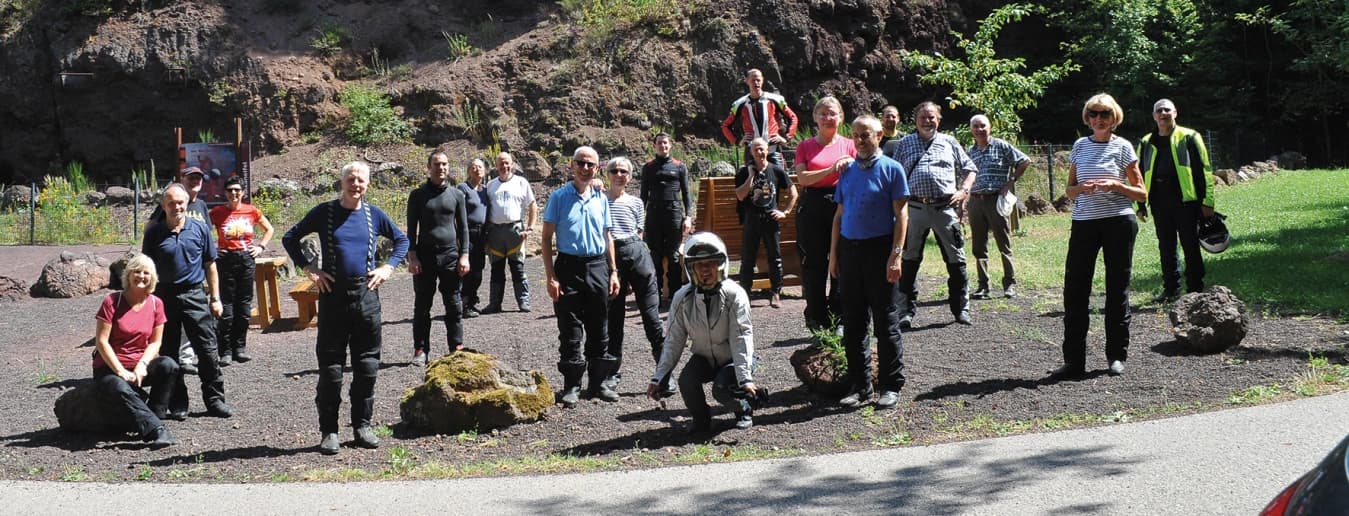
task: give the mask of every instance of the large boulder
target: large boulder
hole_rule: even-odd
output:
[[[543,373],[536,370],[522,371],[501,362],[495,357],[471,351],[457,351],[429,363],[422,385],[408,390],[402,400],[400,413],[403,421],[413,428],[441,434],[452,434],[468,431],[486,431],[522,423],[535,422],[544,418],[548,409],[554,404],[554,395]]]
[[[60,428],[67,431],[97,433],[121,433],[136,431],[134,419],[117,398],[99,391],[91,380],[65,392],[55,402],[54,411]]]
[[[1216,353],[1240,344],[1246,335],[1249,322],[1244,303],[1233,295],[1228,288],[1221,286],[1211,286],[1202,292],[1186,294],[1175,303],[1169,314],[1175,336],[1178,342],[1199,353]]]
[[[0,209],[25,209],[29,206],[32,199],[32,189],[26,185],[11,185],[0,194]]]
[[[22,280],[5,276],[0,276],[0,303],[17,301],[29,298],[29,292],[28,285]]]
[[[1054,211],[1053,205],[1038,194],[1032,193],[1027,196],[1023,201],[1027,212],[1032,215],[1043,215],[1051,213]]]
[[[1279,169],[1288,170],[1296,170],[1308,168],[1308,160],[1306,156],[1296,151],[1287,151],[1275,156],[1274,160]]]
[[[1237,172],[1231,169],[1220,169],[1214,172],[1215,183],[1219,185],[1228,186],[1236,184],[1239,180]]]
[[[839,367],[838,361],[831,351],[817,345],[812,345],[793,352],[789,359],[797,377],[811,392],[832,397],[840,397],[846,395],[852,387],[847,376],[846,367]],[[870,365],[872,372],[871,378],[877,378],[876,372],[878,367],[877,354],[872,352],[872,361]]]
[[[32,286],[31,295],[37,297],[70,298],[82,296],[92,293],[108,286],[110,277],[107,260],[92,254],[82,254],[64,250],[58,257],[51,260],[45,265],[38,281]]]
[[[108,267],[109,275],[109,283],[108,288],[114,290],[121,290],[124,288],[121,281],[123,272],[129,260],[138,254],[134,249],[130,249],[117,259]]]
[[[84,194],[85,204],[92,207],[100,207],[105,205],[107,201],[107,196],[103,193],[95,191],[91,191]]]
[[[105,191],[106,200],[108,205],[117,206],[130,206],[136,203],[136,195],[134,190],[120,186],[110,186]]]

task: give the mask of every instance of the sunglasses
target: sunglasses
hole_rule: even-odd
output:
[[[242,189],[240,188],[228,188],[227,187],[226,192],[231,193],[242,193]]]
[[[574,163],[579,167],[585,169],[592,169],[597,167],[599,163],[588,161],[582,160],[574,160]]]
[[[620,168],[616,168],[609,171],[610,174],[621,174],[625,175],[632,174],[630,170]]]
[[[1087,110],[1088,118],[1109,118],[1113,117],[1113,111],[1109,110]]]

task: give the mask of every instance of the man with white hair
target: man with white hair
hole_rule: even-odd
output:
[[[525,242],[534,225],[537,213],[534,194],[528,180],[516,172],[513,158],[510,153],[502,152],[495,158],[498,176],[488,183],[486,190],[490,203],[488,207],[487,223],[484,229],[486,251],[491,263],[491,271],[489,289],[489,304],[480,313],[488,314],[501,312],[504,295],[506,265],[510,267],[517,306],[522,313],[531,311],[527,277],[524,270]]]
[[[380,362],[382,330],[382,312],[378,289],[404,259],[409,247],[409,239],[384,212],[364,200],[369,184],[370,167],[360,162],[352,162],[343,167],[340,198],[313,207],[283,238],[283,245],[292,260],[319,289],[319,321],[316,350],[319,372],[316,400],[322,437],[318,451],[328,456],[339,453],[338,418],[344,365],[349,347],[352,355],[351,416],[356,445],[366,448],[378,448],[379,440],[371,426],[374,403],[374,389]],[[309,261],[301,251],[300,239],[315,232],[319,235],[322,269]],[[394,242],[393,252],[386,263],[376,266],[377,239],[382,236]]]
[[[969,297],[976,299],[986,299],[990,298],[988,267],[988,234],[991,230],[1001,256],[1003,277],[1002,282],[1004,297],[1015,298],[1015,269],[1012,257],[1010,219],[998,212],[997,207],[1000,198],[1010,192],[1012,186],[1024,173],[1030,162],[1028,157],[1011,144],[1001,139],[991,136],[991,121],[982,113],[971,118],[970,126],[975,142],[968,150],[968,154],[978,169],[967,206],[971,228],[973,254],[976,260],[978,287]]]
[[[571,165],[573,180],[553,191],[545,208],[542,235],[542,254],[548,293],[554,304],[560,340],[558,369],[565,379],[558,401],[566,408],[573,408],[581,396],[581,376],[589,374],[588,395],[609,402],[618,401],[619,396],[606,380],[618,363],[610,348],[607,326],[608,301],[617,295],[620,285],[611,231],[613,224],[607,196],[593,185],[600,166],[597,152],[590,146],[576,148]],[[555,257],[553,247],[555,235],[557,247]]]

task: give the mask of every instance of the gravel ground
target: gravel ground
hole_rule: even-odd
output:
[[[642,464],[618,460],[616,468],[679,462],[714,445],[719,452],[822,454],[910,443],[919,444],[980,438],[1010,431],[1038,431],[1055,425],[1025,425],[1038,418],[1065,421],[1094,415],[1092,424],[1178,414],[1221,407],[1233,391],[1292,380],[1304,371],[1309,351],[1344,363],[1345,327],[1321,318],[1268,318],[1255,314],[1244,345],[1219,355],[1191,356],[1172,341],[1165,313],[1150,306],[1136,307],[1128,374],[1118,377],[1106,376],[1099,316],[1094,316],[1088,365],[1098,371],[1083,382],[1048,383],[1043,377],[1060,362],[1061,302],[1058,291],[1031,291],[1014,300],[975,301],[975,326],[953,325],[943,302],[931,296],[943,278],[920,278],[925,294],[915,328],[904,335],[907,384],[898,409],[884,412],[849,411],[804,390],[787,362],[790,353],[810,344],[800,315],[805,304],[789,288],[781,310],[768,307],[766,299],[754,299],[753,313],[760,366],[755,379],[772,390],[771,406],[757,412],[752,430],[729,430],[692,440],[683,433],[684,408],[676,396],[663,408],[642,395],[653,366],[634,311],[630,310],[626,372],[619,403],[586,400],[573,410],[553,409],[546,421],[479,435],[421,435],[400,424],[398,403],[405,390],[421,382],[422,371],[411,366],[411,277],[401,271],[382,289],[385,319],[383,364],[377,388],[375,423],[390,426],[394,434],[379,451],[354,448],[347,443],[336,458],[317,454],[317,420],[312,400],[316,375],[313,347],[316,329],[292,331],[290,318],[249,336],[254,361],[225,368],[226,393],[237,414],[231,420],[206,417],[195,379],[189,379],[193,414],[187,421],[166,423],[182,443],[156,451],[126,437],[74,434],[58,429],[51,407],[62,391],[88,379],[93,315],[103,293],[75,299],[31,299],[0,306],[0,413],[0,478],[191,481],[263,481],[321,476],[315,472],[355,468],[375,473],[390,467],[392,451],[405,449],[412,463],[436,462],[459,465],[501,460],[525,462],[555,453],[617,460],[639,449],[651,450]],[[556,324],[543,287],[541,264],[537,258],[526,261],[536,308],[533,313],[506,312],[467,321],[466,344],[519,367],[541,370],[558,386]],[[42,264],[60,251],[54,247],[0,247],[0,274],[35,282]],[[79,248],[115,257],[125,246]],[[294,318],[295,305],[286,298],[282,317]],[[432,339],[443,338],[443,326],[435,325]]]

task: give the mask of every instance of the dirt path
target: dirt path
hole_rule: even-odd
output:
[[[255,361],[225,368],[226,390],[238,416],[224,421],[204,416],[195,379],[189,378],[194,417],[168,425],[183,443],[154,452],[136,442],[67,433],[57,429],[51,406],[61,391],[89,377],[92,315],[102,295],[66,300],[35,299],[0,306],[0,403],[0,477],[56,480],[64,476],[99,480],[260,481],[303,478],[322,468],[358,468],[375,474],[389,466],[394,447],[405,448],[414,464],[436,462],[459,465],[501,460],[513,465],[559,453],[613,461],[613,467],[648,466],[618,460],[636,449],[650,449],[656,463],[672,463],[709,450],[684,435],[678,422],[686,413],[677,397],[663,410],[640,394],[653,367],[635,316],[630,317],[622,398],[618,403],[584,402],[572,411],[554,410],[546,421],[482,435],[418,435],[399,425],[398,404],[404,390],[420,382],[422,372],[406,365],[411,353],[411,280],[399,272],[384,289],[384,363],[377,386],[376,423],[393,426],[394,434],[379,451],[345,447],[335,459],[318,455],[313,393],[316,372],[313,351],[315,330],[289,331],[288,319],[249,337]],[[1251,386],[1287,382],[1304,371],[1309,351],[1343,362],[1343,348],[1349,341],[1342,326],[1323,319],[1269,319],[1254,315],[1249,335],[1241,347],[1219,355],[1191,356],[1172,343],[1165,314],[1146,308],[1135,311],[1129,373],[1120,377],[1099,375],[1080,382],[1049,384],[1041,380],[1060,360],[1058,340],[1062,330],[1058,293],[1039,291],[1011,300],[976,301],[974,327],[953,326],[942,302],[925,296],[915,329],[904,335],[907,384],[898,410],[880,413],[846,411],[803,390],[787,362],[790,353],[809,344],[801,317],[803,301],[791,296],[776,310],[756,298],[753,310],[759,360],[758,382],[773,389],[772,406],[759,412],[750,431],[723,431],[711,443],[750,454],[820,454],[902,444],[960,440],[1073,423],[1092,424],[1186,413],[1198,407],[1221,407],[1231,393]],[[556,384],[556,329],[550,306],[538,302],[534,313],[509,312],[470,320],[465,331],[469,345],[522,367],[540,369]],[[58,248],[0,248],[0,267],[30,281]],[[1104,369],[1099,320],[1094,319],[1089,367]],[[543,295],[541,262],[527,260],[532,290]],[[295,306],[286,298],[282,316],[295,317]],[[443,327],[433,327],[433,338],[443,338]],[[93,250],[119,254],[124,247]],[[924,284],[924,292],[934,292],[934,282]]]

